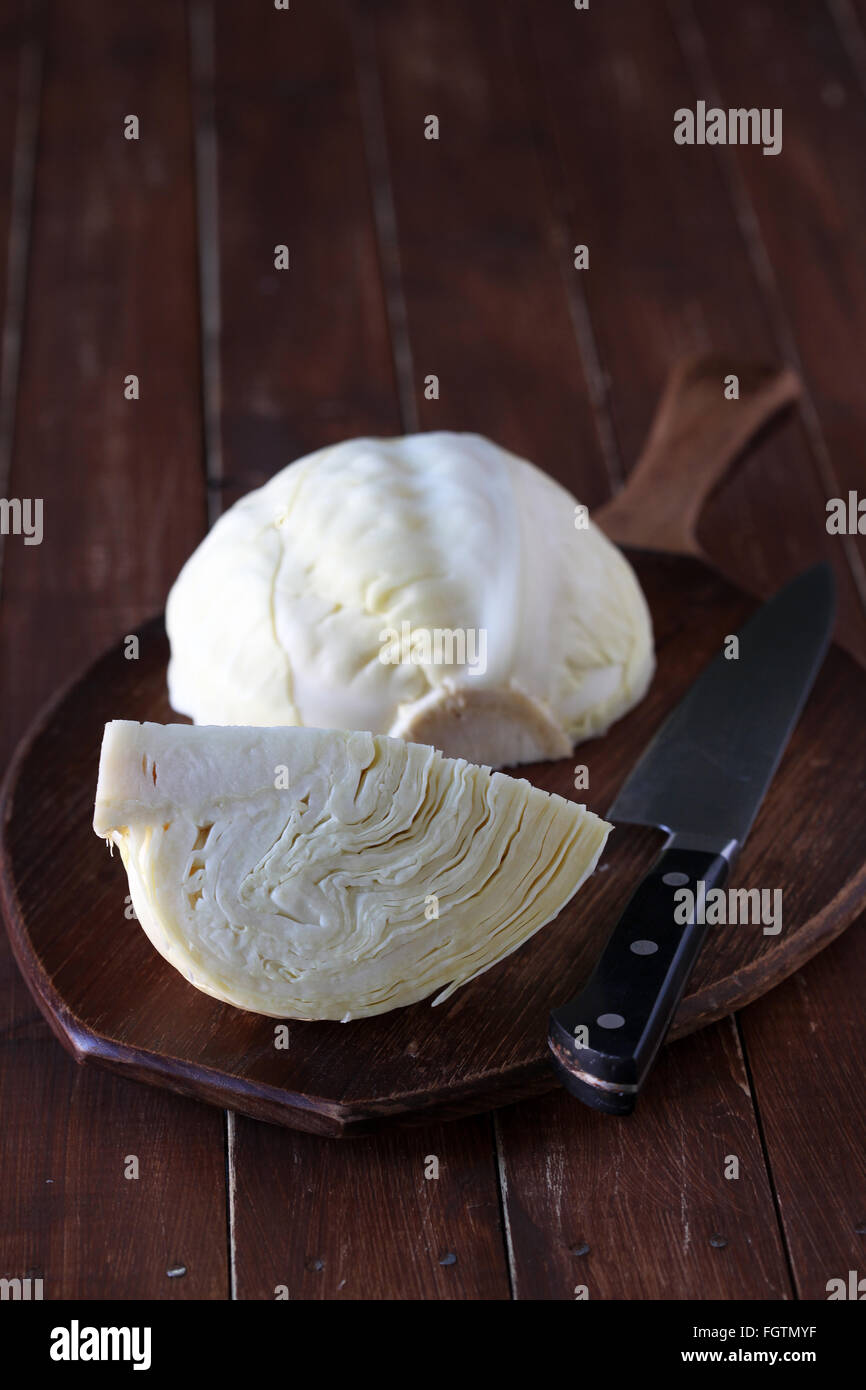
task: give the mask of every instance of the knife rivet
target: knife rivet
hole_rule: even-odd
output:
[[[622,1027],[626,1021],[622,1015],[615,1013],[607,1013],[599,1016],[596,1021],[599,1026],[606,1029],[616,1029]]]
[[[663,876],[662,881],[665,885],[679,887],[684,885],[689,882],[689,875],[679,872],[669,872]]]
[[[658,944],[653,941],[643,939],[632,942],[629,949],[635,954],[642,956],[647,956],[655,953],[658,949]]]

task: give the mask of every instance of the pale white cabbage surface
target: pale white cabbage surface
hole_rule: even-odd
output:
[[[317,452],[290,465],[224,513],[184,567],[168,598],[167,624],[171,645],[169,692],[173,707],[201,724],[301,725],[373,731],[435,745],[448,754],[495,766],[566,756],[576,741],[602,733],[645,694],[654,666],[650,617],[635,575],[621,553],[594,525],[575,527],[575,497],[532,465],[476,434],[433,432],[393,439],[354,439]],[[464,633],[465,653],[447,639],[428,657],[422,642],[410,648],[420,662],[382,663],[387,631],[401,632],[405,622],[417,634]],[[485,670],[475,657],[486,644]]]
[[[381,1013],[440,991],[435,1003],[506,956],[554,918],[594,869],[611,827],[583,807],[491,770],[444,757],[433,748],[370,734],[297,728],[197,727],[116,721],[105,725],[93,829],[120,849],[137,918],[155,947],[198,989],[241,1008],[276,1017],[346,1020]],[[439,917],[426,918],[435,901]]]

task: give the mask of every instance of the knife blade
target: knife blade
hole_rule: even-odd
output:
[[[630,1113],[676,1011],[708,930],[702,913],[692,908],[683,923],[675,920],[676,890],[690,887],[695,900],[722,886],[749,832],[822,663],[832,631],[836,590],[830,566],[822,563],[800,575],[764,604],[737,633],[737,647],[727,641],[658,731],[621,788],[607,814],[610,821],[659,827],[669,835],[661,854],[634,893],[582,992],[551,1013],[548,1040],[555,1070],[567,1089],[590,1106],[612,1113]]]

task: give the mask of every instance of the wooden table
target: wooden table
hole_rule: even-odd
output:
[[[866,0],[594,0],[584,13],[565,0],[380,0],[370,3],[197,0],[5,2],[0,11],[0,243],[10,271],[1,281],[0,494],[45,500],[43,544],[4,539],[0,618],[0,743],[4,762],[39,703],[77,668],[159,608],[182,562],[223,507],[302,453],[348,436],[440,428],[478,430],[541,464],[594,507],[615,491],[637,455],[668,369],[681,353],[717,349],[794,365],[805,382],[802,409],[761,444],[709,504],[701,539],[723,571],[764,593],[822,555],[833,562],[841,591],[839,639],[866,660],[864,538],[827,535],[824,500],[862,486],[866,363]],[[796,976],[742,1013],[666,1049],[638,1114],[623,1123],[587,1111],[561,1093],[473,1119],[339,1143],[272,1128],[72,1064],[51,1036],[0,941],[0,1274],[43,1277],[46,1298],[271,1299],[282,1285],[293,1299],[572,1299],[581,1284],[592,1298],[824,1298],[827,1279],[866,1269],[866,1123],[862,1110],[864,929],[859,923]],[[784,110],[784,151],[675,145],[672,112],[699,100]],[[589,270],[574,269],[577,244],[589,247]],[[424,138],[429,114],[439,116],[439,140]],[[276,246],[288,247],[289,269],[275,268]],[[124,396],[128,376],[139,377],[139,400]]]

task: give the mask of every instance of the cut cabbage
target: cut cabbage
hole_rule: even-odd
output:
[[[291,728],[198,727],[114,721],[105,726],[93,829],[120,849],[137,918],[155,947],[199,990],[243,1009],[277,1017],[344,1020],[375,1015],[439,992],[435,1004],[506,956],[554,918],[595,867],[611,826],[583,807],[486,768],[445,758],[433,748],[364,733]]]
[[[540,470],[478,435],[437,432],[392,439],[354,439],[315,453],[289,466],[224,513],[184,567],[168,597],[169,692],[173,708],[202,724],[299,725],[373,731],[434,745],[446,753],[495,767],[566,756],[576,741],[600,734],[644,695],[654,667],[651,621],[639,584],[624,556],[586,517],[571,494]]]

